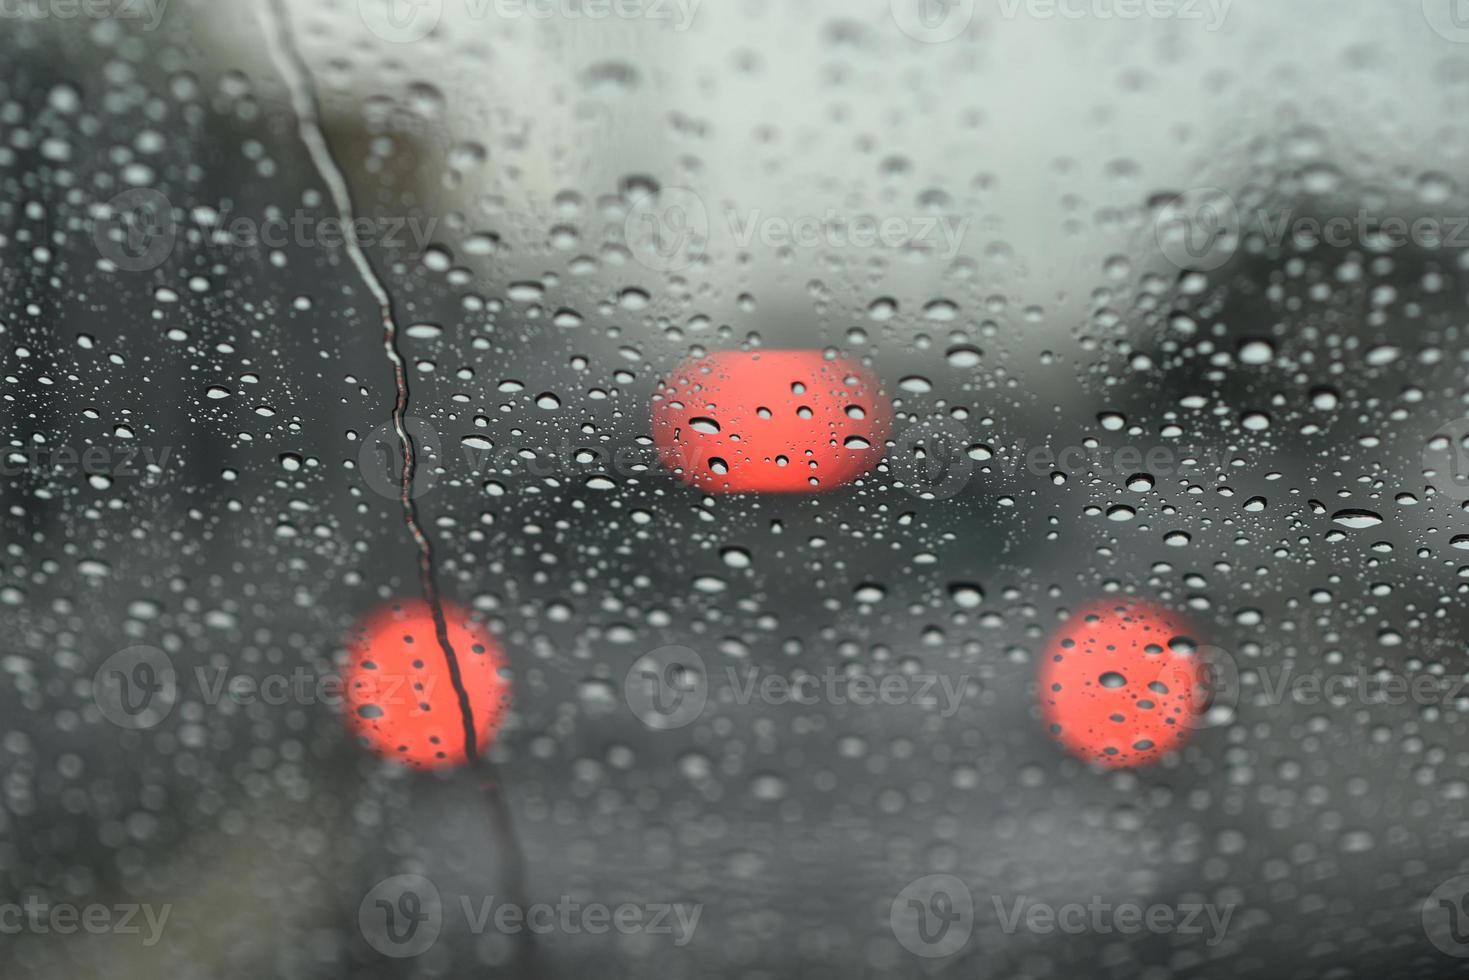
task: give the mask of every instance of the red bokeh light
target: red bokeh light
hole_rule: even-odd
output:
[[[850,357],[827,358],[820,350],[764,350],[749,352],[720,352],[681,363],[659,386],[652,403],[652,430],[662,463],[685,482],[712,493],[812,493],[845,485],[869,470],[882,458],[892,419],[891,407],[872,373]]]
[[[1164,608],[1121,598],[1088,606],[1056,631],[1047,645],[1039,673],[1038,691],[1043,715],[1054,738],[1080,759],[1114,768],[1145,766],[1184,746],[1199,714],[1205,708],[1204,667],[1187,622]]]
[[[464,764],[467,760],[462,710],[451,679],[447,658],[439,643],[431,607],[422,600],[398,601],[367,618],[353,634],[345,683],[348,724],[374,753],[418,768],[435,769]],[[509,682],[502,672],[506,660],[493,638],[463,610],[445,602],[444,611],[448,635],[470,703],[479,751],[485,750],[498,729],[508,699]]]

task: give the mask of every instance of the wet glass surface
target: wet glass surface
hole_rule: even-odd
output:
[[[1315,0],[890,0],[793,4],[718,0],[0,0],[0,944],[6,977],[1141,977],[1450,977],[1469,955],[1468,419],[1469,194],[1469,13],[1455,0],[1346,5]]]

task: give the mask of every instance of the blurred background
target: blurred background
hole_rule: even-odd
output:
[[[0,791],[0,973],[7,977],[1219,977],[1461,976],[1469,914],[1469,765],[1465,439],[1469,264],[1469,12],[1456,1],[809,0],[288,0],[29,0],[0,9]],[[881,381],[894,418],[883,461],[853,483],[808,495],[709,495],[659,466],[649,414],[657,383],[691,355],[792,348],[858,359]],[[200,679],[334,678],[364,616],[421,595],[420,551],[398,497],[395,355],[419,456],[413,500],[438,589],[504,647],[514,701],[481,766],[422,772],[374,757],[321,696],[232,697]],[[1238,682],[1181,749],[1148,768],[1106,771],[1070,755],[1046,732],[1034,679],[1049,637],[1077,609],[1122,596],[1174,610],[1233,665]],[[1220,929],[1029,928],[1006,921],[1017,902],[1229,910]],[[474,921],[486,903],[698,911],[694,926],[595,931],[575,916],[537,934]],[[628,675],[669,647],[698,655],[698,716],[672,728],[650,724]],[[928,683],[933,696],[862,705],[828,692],[805,705],[741,693],[740,681],[832,676]],[[1279,696],[1282,678],[1433,677],[1442,694],[1403,703]],[[154,715],[121,713],[101,684],[118,663],[168,688]],[[107,908],[96,930],[43,928],[8,909]],[[340,226],[337,172],[357,215],[367,278]],[[903,917],[913,897],[956,930],[941,936]],[[434,932],[405,942],[395,910]],[[386,344],[379,283],[398,331]]]

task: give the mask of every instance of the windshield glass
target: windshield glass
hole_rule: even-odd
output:
[[[0,0],[0,871],[0,936],[14,977],[831,977],[1450,977],[1469,955],[1467,593],[1469,589],[1469,199],[1464,188],[1469,16],[1457,0],[1053,0],[247,0]]]

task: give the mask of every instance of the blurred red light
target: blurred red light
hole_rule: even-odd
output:
[[[1203,665],[1186,622],[1165,609],[1126,598],[1089,605],[1056,631],[1048,643],[1040,666],[1038,689],[1043,715],[1054,737],[1079,759],[1115,768],[1150,765],[1186,743],[1204,706]]]
[[[345,686],[348,724],[374,753],[418,768],[437,769],[466,763],[463,716],[446,657],[438,641],[431,607],[422,600],[399,601],[367,618],[354,635]],[[484,628],[471,620],[465,611],[446,602],[444,609],[447,632],[471,706],[478,748],[483,752],[498,729],[508,699],[509,682],[502,672],[506,662],[498,645]]]
[[[882,458],[892,419],[891,407],[872,373],[850,357],[827,358],[819,349],[742,352],[722,352],[684,361],[660,385],[652,403],[652,429],[661,462],[687,483],[713,493],[811,493],[846,485],[872,468]]]

